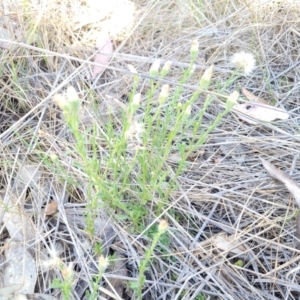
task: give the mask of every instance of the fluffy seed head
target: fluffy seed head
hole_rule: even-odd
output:
[[[53,97],[53,102],[57,105],[62,109],[65,107],[66,103],[66,102],[65,98],[61,95],[59,94],[55,94]]]
[[[63,110],[64,114],[77,114],[79,110],[80,104],[80,99],[74,87],[70,86],[69,88],[68,86],[67,92],[65,96],[63,96],[59,94],[54,95],[53,99],[53,103],[54,102]]]
[[[248,75],[252,73],[255,67],[256,62],[254,57],[253,54],[249,53],[244,52],[246,51],[243,51],[236,53],[232,56],[231,61],[236,67],[244,73],[244,75]]]
[[[144,127],[143,123],[138,122],[136,119],[132,119],[129,128],[125,133],[125,137],[126,139],[131,141],[136,140],[140,143],[142,142],[141,137],[141,136],[144,131]]]

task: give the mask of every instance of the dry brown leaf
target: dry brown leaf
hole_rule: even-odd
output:
[[[28,186],[32,188],[38,188],[42,172],[41,173],[41,168],[38,166],[31,165],[27,164],[29,165],[24,165],[20,170],[17,178],[16,179],[16,184],[18,188],[23,189],[21,188],[25,188]]]
[[[293,196],[298,206],[300,207],[300,189],[296,182],[287,174],[274,166],[269,162],[265,160],[262,158],[259,159],[261,160],[263,165],[271,177],[283,183],[289,191]],[[299,241],[300,237],[300,213],[298,213],[296,223],[296,234],[295,234]],[[300,249],[300,243],[296,240],[295,245],[297,249]]]
[[[16,294],[11,298],[8,300],[29,300],[29,298],[27,297],[28,296],[22,293],[18,294]]]
[[[13,284],[8,286],[0,288],[0,300],[5,299],[5,300],[10,299],[10,298],[13,294],[18,293],[18,291],[22,288],[23,284]]]
[[[214,163],[217,164],[221,163],[222,159],[221,157],[215,157],[213,160]]]
[[[264,99],[256,96],[245,88],[243,86],[242,91],[243,93],[247,99],[251,102],[255,102],[268,105],[268,101],[267,101]]]
[[[45,215],[48,216],[53,214],[57,211],[58,205],[56,201],[52,201],[46,205],[44,212]]]
[[[4,200],[0,195],[0,214],[4,212],[3,221],[6,228],[12,240],[17,241],[27,241],[33,239],[35,234],[35,229],[32,223],[31,217],[27,214],[23,207],[25,199],[25,192],[22,195],[20,199],[15,193],[11,192],[10,194],[5,195]]]
[[[173,162],[177,163],[182,161],[182,157],[180,153],[176,152],[178,153],[173,153],[169,155],[168,160],[171,160],[169,161]]]
[[[247,117],[248,116],[260,121],[270,122],[275,120],[278,119],[284,120],[289,118],[289,114],[284,110],[272,107],[271,105],[258,104],[251,102],[241,104],[237,105],[234,106],[234,111],[237,111],[239,118],[251,124],[258,124],[258,122]],[[239,114],[240,111],[243,114]]]
[[[220,234],[215,235],[204,241],[198,244],[200,251],[207,253],[209,248],[212,250],[218,249],[223,252],[227,255],[229,253],[239,255],[245,254],[247,250],[247,248],[242,244],[240,239],[234,235],[228,235],[224,233],[220,233]],[[213,245],[213,249],[211,249],[212,244]]]
[[[10,41],[20,41],[23,39],[24,35],[20,26],[20,25],[14,17],[10,14],[11,16],[6,16],[2,14],[1,13],[0,24],[0,39],[9,41],[7,42],[1,41],[0,44],[0,48],[9,49],[13,50],[17,48],[17,45],[15,45],[8,42]],[[33,35],[30,37],[34,38],[37,37]]]
[[[171,162],[177,163],[182,161],[182,155],[180,153],[176,152],[177,153],[172,153],[168,156],[168,160]],[[193,151],[192,154],[191,152],[187,158],[186,156],[186,160],[190,160],[188,161],[194,160],[200,157],[204,154],[204,151],[203,151],[197,150],[199,151]]]
[[[4,274],[5,284],[7,286],[17,284],[22,284],[22,287],[19,292],[26,294],[34,293],[34,289],[36,284],[37,276],[36,266],[35,261],[31,255],[24,247],[21,243],[11,241],[5,245],[5,257],[7,262],[5,266]]]
[[[213,241],[216,248],[225,252],[228,252],[239,255],[245,254],[246,248],[242,245],[240,240],[234,235],[233,235],[220,234],[215,236]]]
[[[127,106],[117,98],[111,95],[106,95],[105,98],[105,102],[101,103],[101,113],[106,115],[110,115],[115,114],[115,113],[120,111],[121,110],[127,111]]]
[[[107,32],[103,32],[98,38],[96,45],[100,52],[106,53],[104,54],[99,53],[95,55],[95,60],[94,58],[95,63],[96,63],[100,64],[96,66],[95,65],[93,70],[92,79],[95,79],[96,76],[105,69],[105,67],[109,64],[110,60],[110,56],[106,55],[105,54],[112,54],[113,52],[113,46],[110,38]]]
[[[300,207],[300,189],[296,182],[287,174],[274,166],[269,162],[265,160],[262,158],[260,158],[264,167],[268,172],[270,176],[279,181],[282,182],[293,196],[298,206]]]

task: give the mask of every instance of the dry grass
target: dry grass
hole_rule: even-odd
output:
[[[85,299],[85,291],[91,288],[91,277],[97,273],[98,258],[94,243],[101,242],[104,256],[113,255],[109,268],[104,272],[99,299],[123,299],[132,299],[133,292],[128,283],[137,279],[139,264],[150,244],[151,236],[147,230],[161,219],[167,219],[170,227],[166,240],[161,240],[150,263],[143,292],[143,299],[299,299],[299,252],[295,247],[295,215],[297,208],[292,197],[281,184],[272,180],[263,169],[259,157],[265,158],[300,182],[299,145],[299,65],[300,29],[299,10],[296,1],[275,1],[217,0],[135,1],[122,20],[127,1],[105,1],[96,14],[91,1],[44,1],[41,6],[33,1],[22,8],[12,1],[6,5],[1,17],[2,37],[19,42],[12,45],[1,43],[1,133],[1,176],[3,202],[8,201],[4,195],[10,195],[11,203],[25,201],[21,212],[31,224],[33,232],[21,235],[20,243],[31,253],[37,266],[45,263],[54,249],[66,267],[71,261],[74,274],[72,296],[76,299]],[[249,125],[230,113],[209,137],[205,145],[190,157],[187,170],[178,178],[178,190],[172,194],[164,212],[155,216],[149,204],[149,215],[143,221],[143,231],[135,232],[128,220],[116,219],[112,210],[99,212],[93,240],[83,231],[88,177],[70,161],[80,160],[73,152],[73,140],[61,117],[61,112],[51,101],[53,95],[71,85],[77,89],[86,107],[90,107],[93,98],[104,107],[112,96],[125,104],[132,85],[132,77],[126,73],[128,63],[133,64],[140,74],[146,74],[155,58],[173,61],[174,66],[189,62],[190,42],[197,38],[200,45],[198,66],[216,65],[216,69],[210,91],[216,91],[227,82],[233,70],[229,57],[241,50],[253,53],[259,65],[251,76],[239,78],[227,86],[224,95],[244,87],[263,98],[276,103],[276,107],[283,107],[292,114],[287,121],[268,124]],[[96,53],[95,43],[98,33],[107,27],[114,41],[115,54],[109,66],[100,78],[91,83],[92,56]],[[49,287],[54,278],[63,278],[60,268],[54,263],[52,268],[40,268],[34,292],[51,295],[56,299],[62,299],[61,291]],[[4,268],[8,262],[4,255],[8,240],[12,239],[3,223],[1,229],[0,288],[5,280]],[[225,233],[234,239],[237,252],[217,246],[217,236]],[[202,73],[197,68],[195,74],[182,95],[182,102],[190,96]],[[58,202],[58,213],[49,217],[43,216],[43,209],[52,199]],[[180,67],[174,67],[167,77],[173,90],[182,72]],[[204,115],[208,125],[222,108],[215,102]],[[91,121],[101,128],[107,116],[102,111],[98,116],[92,115],[84,125]],[[38,179],[31,180],[21,171],[24,166],[30,166],[34,172],[38,170]],[[104,137],[96,137],[102,152],[108,151]],[[176,162],[176,153],[166,166],[172,174]],[[144,93],[149,81],[142,76],[139,92]],[[192,107],[194,114],[201,108],[201,100]],[[55,165],[55,154],[62,167]]]

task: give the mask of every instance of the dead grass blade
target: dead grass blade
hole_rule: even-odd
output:
[[[262,158],[259,159],[261,160],[263,165],[268,172],[270,176],[279,181],[282,182],[293,196],[298,206],[300,207],[300,189],[296,182],[287,174],[281,170],[272,165],[271,163],[267,161]]]

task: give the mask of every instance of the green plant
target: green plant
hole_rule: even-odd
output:
[[[132,282],[131,284],[131,288],[132,288],[136,291],[138,298],[138,299],[142,299],[142,289],[144,285],[146,278],[144,274],[147,269],[148,269],[148,265],[152,256],[154,252],[154,250],[159,241],[161,237],[168,229],[168,223],[164,220],[162,220],[159,225],[157,233],[154,236],[152,242],[150,246],[147,250],[144,258],[141,262],[139,268],[139,272],[138,281],[136,282]]]
[[[116,129],[114,117],[109,117],[107,122],[101,125],[101,132],[97,124],[82,131],[79,118],[80,102],[79,97],[73,88],[69,86],[67,99],[57,95],[56,102],[63,110],[65,120],[76,141],[75,146],[76,155],[80,160],[73,164],[90,178],[87,192],[86,221],[86,230],[92,237],[94,233],[94,222],[100,203],[104,204],[106,208],[116,210],[119,217],[126,218],[133,223],[135,229],[140,231],[145,216],[149,214],[147,204],[153,202],[152,211],[155,215],[159,215],[168,204],[170,195],[177,187],[177,178],[185,169],[187,159],[192,152],[198,149],[204,144],[209,134],[216,128],[220,121],[232,108],[238,95],[233,93],[228,99],[225,110],[217,115],[215,119],[209,126],[203,127],[203,118],[205,112],[214,99],[212,94],[205,95],[210,84],[213,73],[213,66],[207,69],[199,81],[199,89],[195,91],[187,101],[179,102],[184,91],[184,86],[192,76],[194,72],[194,63],[198,54],[198,44],[195,40],[191,47],[191,62],[189,67],[183,71],[183,75],[177,87],[172,91],[168,84],[160,85],[160,80],[168,74],[171,66],[169,61],[159,71],[161,62],[157,61],[151,66],[150,73],[151,78],[145,101],[141,100],[141,94],[137,93],[140,79],[135,68],[129,67],[133,74],[133,85],[128,104],[121,114],[120,121],[121,129]],[[168,159],[172,152],[178,152],[180,156],[177,167],[171,172],[167,163]],[[107,145],[106,154],[99,159],[97,143],[100,135]],[[192,112],[193,104],[204,95],[205,99],[202,109],[196,113]]]
[[[108,258],[103,257],[105,256],[100,256],[99,261],[99,271],[97,275],[93,277],[93,279],[91,282],[91,292],[87,292],[86,295],[88,298],[90,300],[98,299],[99,293],[99,286],[105,270],[107,267],[109,263]]]
[[[74,273],[72,269],[72,264],[71,264],[67,267],[62,264],[61,263],[60,267],[63,279],[64,280],[60,280],[56,278],[53,280],[52,285],[53,288],[60,289],[62,293],[62,296],[63,300],[67,300],[71,299],[73,283],[73,279]]]
[[[198,300],[205,300],[205,296],[201,293],[197,295],[195,299]]]
[[[65,266],[59,258],[59,267],[61,271],[62,276],[62,280],[55,278],[52,283],[52,288],[60,289],[62,293],[62,300],[68,300],[72,299],[72,293],[74,276],[73,265],[71,262],[68,266]],[[93,276],[91,282],[90,281],[91,291],[86,291],[86,295],[89,300],[93,300],[98,298],[99,292],[99,286],[105,270],[109,264],[109,259],[102,255],[99,257],[98,270],[98,274]]]

